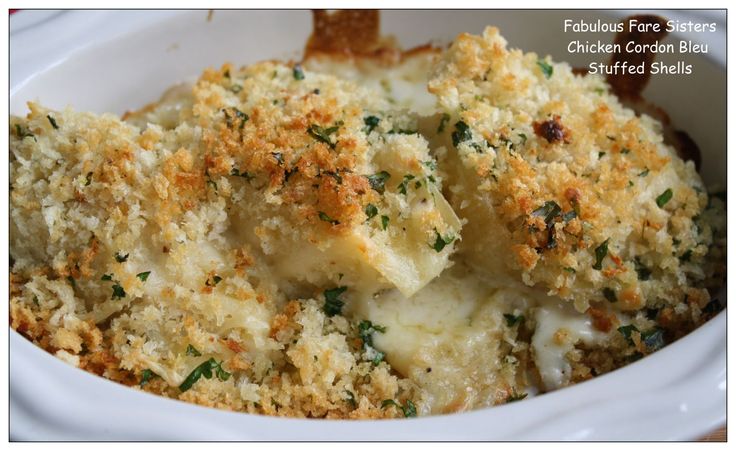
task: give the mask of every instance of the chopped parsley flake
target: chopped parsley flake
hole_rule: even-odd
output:
[[[112,300],[121,299],[126,296],[126,293],[123,287],[117,282],[115,282],[112,287]]]
[[[610,238],[608,238],[595,249],[595,254],[596,260],[592,267],[597,270],[602,270],[602,264],[604,259],[608,253],[608,246]]]
[[[32,137],[36,142],[37,140],[34,134],[29,131],[28,129],[24,129],[20,124],[15,124],[16,135],[21,139],[23,139],[27,137]]]
[[[397,187],[399,193],[406,195],[407,193],[407,188],[408,182],[414,179],[415,178],[413,175],[409,174],[404,176],[403,180]]]
[[[118,252],[116,252],[115,257],[116,261],[120,263],[126,262],[128,260],[129,254],[124,254],[124,255]]]
[[[336,145],[330,138],[330,134],[331,135],[338,131],[343,122],[339,121],[333,127],[325,128],[315,124],[310,125],[307,130],[310,136],[311,136],[318,141],[322,142],[330,146],[331,149],[335,149]]]
[[[328,215],[325,212],[319,211],[318,214],[320,220],[326,222],[327,222],[333,225],[337,225],[341,223],[337,220],[333,219]]]
[[[626,148],[623,148],[620,152],[620,153],[625,155],[626,154],[630,153],[630,149]]]
[[[629,325],[622,326],[617,329],[627,341],[630,345],[633,345],[633,340],[631,336],[633,332],[639,332],[638,328],[634,325],[633,324],[629,324]]]
[[[385,215],[382,215],[381,218],[381,222],[382,228],[384,231],[386,230],[389,223],[389,217]]]
[[[243,87],[241,85],[237,84],[233,84],[230,88],[230,91],[237,94],[238,93],[241,91],[242,91]]]
[[[355,397],[354,393],[348,390],[346,390],[346,392],[348,396],[346,399],[347,402],[354,408],[356,408],[358,404]]]
[[[543,206],[538,208],[531,213],[532,216],[539,217],[544,217],[545,223],[549,226],[553,221],[555,217],[559,215],[561,211],[561,207],[554,201],[546,201]]]
[[[230,175],[232,176],[236,176],[245,178],[247,180],[252,180],[254,177],[247,172],[246,171],[240,172],[236,167],[232,167]]]
[[[89,172],[86,174],[85,185],[85,186],[89,186],[90,185],[92,180],[93,172]]]
[[[279,165],[283,165],[284,161],[282,153],[278,152],[272,152],[271,154],[275,159]]]
[[[435,171],[437,168],[437,166],[436,161],[432,160],[427,160],[429,161],[424,161],[421,163],[431,171]]]
[[[654,329],[641,333],[641,338],[644,343],[649,350],[653,352],[660,349],[665,346],[664,335],[664,330],[658,327],[654,328]]]
[[[135,276],[138,278],[143,282],[145,282],[151,273],[151,271],[147,271],[139,273]]]
[[[378,192],[379,194],[383,194],[385,190],[385,182],[391,177],[389,173],[385,171],[381,171],[371,176],[366,176],[372,189]]]
[[[417,413],[415,406],[411,400],[407,400],[404,406],[402,406],[398,403],[392,399],[387,399],[382,401],[381,405],[382,409],[384,409],[389,406],[394,406],[402,411],[405,417],[416,417]]]
[[[553,74],[554,68],[550,64],[545,61],[541,59],[537,60],[537,64],[540,68],[545,77],[545,78],[549,79]]]
[[[563,270],[570,273],[576,273],[576,270],[574,268],[570,267],[564,267]]]
[[[180,391],[184,392],[190,389],[201,377],[205,377],[207,379],[211,379],[213,375],[213,369],[218,379],[222,381],[227,381],[232,374],[222,368],[222,362],[218,362],[213,358],[210,359],[197,366],[187,377],[179,387]]]
[[[666,190],[656,198],[656,202],[657,206],[661,208],[670,201],[673,195],[673,194],[672,190],[668,188],[667,190]]]
[[[637,175],[640,177],[645,177],[649,174],[650,170],[648,168],[644,168],[646,169],[644,170]]]
[[[640,261],[638,257],[634,259],[635,270],[637,273],[638,279],[644,281],[649,280],[651,275],[652,271],[648,268]]]
[[[515,389],[513,389],[511,394],[508,395],[506,399],[506,403],[509,403],[525,399],[528,395],[528,393],[517,393]]]
[[[577,216],[577,212],[574,210],[570,210],[562,215],[562,217],[561,217],[564,222],[568,222],[576,218]]]
[[[364,320],[359,323],[358,327],[359,335],[363,343],[363,347],[370,359],[373,365],[377,365],[384,359],[385,355],[384,353],[377,350],[373,347],[373,343],[372,336],[374,332],[385,333],[386,328],[378,325],[374,325],[371,321]]]
[[[332,289],[326,290],[323,292],[325,298],[324,311],[327,315],[331,317],[341,313],[341,310],[344,305],[343,301],[339,299],[340,295],[347,290],[347,286],[341,286]]]
[[[372,204],[369,203],[365,208],[364,212],[365,212],[368,221],[374,217],[378,214],[378,210],[376,206]]]
[[[305,77],[305,75],[301,66],[302,65],[296,64],[293,69],[293,76],[295,80],[303,80]]]
[[[609,302],[613,303],[617,302],[617,297],[614,290],[608,287],[604,287],[606,288],[603,288],[602,292],[604,296]]]
[[[188,345],[186,349],[186,354],[187,356],[191,356],[198,357],[202,355],[193,345],[189,344]]]
[[[378,125],[380,121],[380,118],[371,115],[364,118],[364,124],[366,125],[366,129],[365,130],[366,134],[370,134]]]
[[[452,138],[453,144],[456,148],[462,142],[467,141],[472,139],[472,134],[469,127],[466,123],[462,121],[458,121],[455,125],[455,130],[452,134]]]
[[[222,279],[223,278],[217,275],[213,275],[213,276],[207,278],[206,282],[205,280],[205,285],[209,287],[213,287],[217,285]]]
[[[142,387],[146,385],[152,378],[159,377],[152,370],[148,369],[144,369],[141,373],[141,380],[139,385]]]
[[[523,315],[503,314],[504,317],[506,321],[507,326],[509,327],[513,327],[518,324],[525,320]]]
[[[113,275],[111,274],[104,274],[101,278],[102,281],[112,281],[113,279],[112,280]]]
[[[372,335],[374,332],[385,333],[386,327],[373,324],[370,320],[363,320],[358,324],[359,335],[365,346],[373,346]]]
[[[444,237],[435,229],[436,238],[434,243],[431,247],[437,252],[441,252],[445,247],[453,242],[455,238],[452,234],[447,235]]]
[[[249,118],[248,114],[244,113],[238,109],[236,107],[235,109],[235,114],[237,118],[241,120],[241,123],[239,127],[242,130],[245,124],[249,119]]]
[[[56,121],[51,115],[47,115],[46,117],[54,129],[59,129],[58,125]]]

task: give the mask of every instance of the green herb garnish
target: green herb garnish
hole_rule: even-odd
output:
[[[637,272],[638,279],[644,281],[649,280],[651,275],[652,271],[648,268],[640,261],[637,256],[634,260],[635,271]]]
[[[610,238],[601,243],[595,250],[595,254],[596,260],[592,267],[597,270],[602,270],[602,264],[604,259],[608,253],[608,246]]]
[[[15,124],[16,135],[21,139],[23,139],[27,137],[32,137],[36,142],[37,140],[34,134],[29,131],[31,130],[25,129],[19,124]]]
[[[341,286],[335,288],[324,291],[325,304],[324,305],[324,311],[327,315],[331,317],[341,313],[341,310],[344,305],[343,301],[339,299],[340,295],[347,290],[347,286]]]
[[[129,254],[124,254],[124,255],[118,252],[116,252],[115,257],[116,261],[120,263],[126,262],[128,260]]]
[[[247,172],[246,171],[240,172],[236,167],[232,167],[230,175],[232,176],[236,176],[245,178],[247,180],[252,180],[254,177]]]
[[[124,289],[119,283],[120,282],[115,282],[112,287],[112,300],[121,299],[126,296],[126,293]]]
[[[217,275],[213,275],[215,276],[210,277],[209,276],[205,282],[205,285],[209,287],[213,287],[217,285],[222,279],[223,278]]]
[[[673,194],[672,190],[668,188],[667,190],[666,190],[660,195],[656,198],[656,202],[657,206],[661,208],[670,201],[673,195]]]
[[[531,216],[540,217],[544,217],[545,223],[549,226],[553,221],[555,217],[559,215],[561,211],[561,207],[554,201],[546,201],[543,206],[539,207],[531,213]]]
[[[102,281],[112,281],[113,279],[113,275],[111,274],[104,274],[101,278]]]
[[[366,214],[367,220],[369,220],[376,216],[378,214],[378,210],[376,206],[372,204],[369,203],[365,208],[364,213]]]
[[[346,392],[348,396],[346,399],[347,402],[354,408],[356,408],[358,404],[355,397],[354,393],[348,390],[344,391]]]
[[[302,65],[296,64],[293,69],[293,76],[295,80],[303,80],[305,77],[305,75],[301,66]]]
[[[415,406],[411,400],[407,400],[404,407],[392,399],[387,399],[382,401],[381,405],[382,409],[384,409],[389,406],[394,406],[402,411],[405,417],[416,417],[417,413]]]
[[[218,362],[213,358],[210,359],[197,366],[189,375],[179,387],[180,391],[184,392],[190,389],[201,377],[205,377],[207,379],[211,379],[213,375],[213,370],[215,370],[215,374],[219,380],[224,381],[228,380],[231,374],[222,368],[222,362]]]
[[[307,130],[310,136],[311,136],[318,141],[322,142],[328,145],[331,149],[335,149],[336,143],[331,142],[330,136],[339,130],[339,127],[343,124],[341,120],[334,125],[334,126],[326,128],[320,126],[315,124],[310,125]]]
[[[381,222],[382,228],[384,231],[386,230],[389,223],[389,217],[385,215],[382,215],[381,218]]]
[[[472,134],[469,127],[466,123],[462,121],[458,121],[455,125],[455,130],[452,134],[452,140],[453,144],[456,148],[462,142],[467,141],[472,139]]]
[[[538,61],[537,59],[537,64],[540,68],[545,77],[545,78],[549,79],[553,74],[554,68],[550,64],[545,61],[541,59],[539,59]]]
[[[633,324],[629,324],[629,325],[622,326],[617,329],[627,341],[630,345],[633,345],[633,340],[631,336],[633,332],[639,332],[638,328],[634,325]]]
[[[56,121],[51,115],[47,115],[46,117],[54,129],[59,129],[58,125]]]
[[[435,171],[437,168],[437,166],[436,161],[432,160],[427,160],[429,161],[424,161],[421,163],[431,171]]]
[[[370,320],[363,320],[358,324],[359,335],[365,346],[373,346],[372,335],[374,332],[385,333],[386,327],[373,324]]]
[[[603,288],[602,292],[604,296],[609,302],[613,303],[617,302],[617,298],[616,294],[614,290],[608,287],[604,287],[606,288]]]
[[[519,324],[524,320],[524,316],[522,315],[505,314],[507,313],[503,314],[503,315],[506,321],[507,326],[509,327],[513,327],[518,324]]]
[[[651,352],[661,349],[665,345],[664,334],[664,330],[658,327],[654,328],[654,329],[641,333],[641,338],[644,343]]]
[[[407,193],[407,188],[408,182],[414,179],[415,178],[413,175],[409,174],[403,177],[403,181],[397,186],[399,193],[406,195]]]
[[[444,237],[435,229],[436,238],[434,243],[431,247],[437,252],[441,252],[445,247],[453,242],[455,238],[452,234],[447,235]]]
[[[647,168],[645,168],[645,170],[639,173],[638,176],[641,177],[646,177],[649,173],[651,171]]]
[[[138,278],[143,282],[145,282],[149,276],[151,272],[152,271],[146,271],[144,272],[139,273],[135,276]]]
[[[189,344],[188,345],[186,349],[186,354],[187,356],[191,356],[198,357],[202,355],[193,345]]]
[[[385,171],[381,171],[371,176],[366,176],[372,189],[376,191],[380,194],[383,194],[385,190],[385,182],[391,177],[389,173]]]
[[[365,130],[366,134],[370,134],[378,125],[380,121],[380,118],[371,115],[364,118],[364,124],[366,125],[366,129]]]
[[[509,403],[525,399],[528,395],[528,393],[517,393],[515,389],[512,389],[512,393],[506,397],[506,403]]]
[[[148,383],[152,378],[158,377],[159,376],[152,371],[152,370],[148,369],[144,369],[141,373],[141,380],[139,385],[142,387]]]
[[[326,222],[327,222],[333,225],[337,225],[341,223],[337,220],[333,219],[328,215],[325,212],[319,211],[318,214],[320,220]]]

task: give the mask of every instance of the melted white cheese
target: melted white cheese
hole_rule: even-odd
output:
[[[561,303],[548,302],[536,309],[534,313],[537,325],[532,340],[532,347],[534,354],[534,359],[545,388],[549,390],[560,388],[568,384],[570,380],[572,369],[570,364],[566,357],[567,353],[573,350],[575,345],[580,342],[590,345],[598,344],[605,340],[608,335],[595,329],[589,316],[576,311],[569,306]]]

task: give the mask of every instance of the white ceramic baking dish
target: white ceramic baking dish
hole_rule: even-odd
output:
[[[284,419],[225,412],[150,395],[114,383],[73,368],[32,345],[14,331],[10,331],[10,437],[17,440],[71,439],[76,440],[393,440],[600,440],[694,439],[726,423],[726,315],[724,311],[698,330],[651,356],[619,370],[578,385],[521,402],[467,413],[405,420],[353,421]],[[237,64],[277,57],[297,58],[312,26],[308,11],[216,11],[208,21],[208,11],[93,11],[51,12],[23,11],[11,17],[10,113],[26,114],[25,101],[36,100],[56,109],[72,104],[78,110],[122,113],[155,99],[172,83],[198,75],[203,68],[231,61]],[[717,32],[690,37],[710,44],[709,55],[685,55],[685,60],[696,68],[693,76],[653,77],[645,96],[668,111],[676,125],[686,129],[700,146],[703,156],[702,174],[707,184],[726,184],[726,124],[725,11],[659,11],[671,19],[717,22]],[[383,11],[382,32],[394,34],[405,48],[429,42],[446,43],[462,31],[479,33],[486,24],[498,25],[511,45],[583,66],[590,58],[565,52],[570,36],[563,33],[563,20],[621,17],[631,13],[623,11]],[[670,54],[660,59],[669,62],[679,57]]]

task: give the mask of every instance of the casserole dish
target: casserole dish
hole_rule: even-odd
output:
[[[13,37],[11,51],[18,56],[11,64],[11,113],[22,113],[24,100],[38,98],[51,107],[59,108],[71,103],[81,110],[122,112],[143,104],[174,81],[185,79],[206,66],[216,65],[225,60],[247,63],[276,56],[298,57],[298,49],[309,31],[309,15],[303,12],[268,12],[215,13],[209,21],[205,12],[127,13],[66,13],[39,26],[35,32],[53,35],[61,28],[78,30],[69,42],[40,39],[37,33],[32,42],[46,42],[34,46],[28,37],[31,30],[23,30]],[[644,419],[632,417],[628,412],[645,412],[632,405],[619,405],[626,397],[624,392],[615,394],[616,405],[593,401],[595,392],[589,387],[579,399],[580,408],[572,410],[574,416],[568,433],[558,436],[565,428],[541,417],[536,420],[545,423],[545,428],[531,422],[533,416],[521,406],[533,403],[569,408],[576,403],[559,397],[578,388],[574,387],[517,405],[459,415],[416,420],[406,425],[390,426],[391,422],[377,423],[339,423],[344,430],[337,431],[331,426],[293,420],[280,420],[258,417],[251,428],[232,429],[227,432],[208,429],[209,420],[195,419],[200,413],[191,413],[199,428],[183,428],[189,433],[204,434],[193,438],[240,438],[249,439],[286,438],[267,435],[269,420],[278,431],[282,421],[292,422],[288,438],[370,439],[376,437],[377,430],[383,438],[459,439],[546,438],[634,438],[657,437],[664,429],[653,424],[649,430],[640,430]],[[702,173],[708,184],[725,180],[724,165],[717,163],[725,138],[725,107],[718,88],[723,86],[724,75],[718,68],[717,62],[701,58],[696,63],[700,78],[697,84],[712,87],[712,91],[686,88],[692,79],[665,79],[653,81],[648,98],[666,109],[678,124],[678,104],[701,105],[713,114],[698,116],[703,122],[690,121],[688,130],[705,151]],[[514,24],[533,24],[535,20],[550,21],[550,13],[508,12],[456,13],[452,26],[437,12],[389,12],[384,15],[384,32],[394,32],[405,46],[417,45],[432,39],[442,42],[461,31],[475,31],[489,22],[509,31],[520,28]],[[705,326],[662,352],[673,356],[694,355],[683,343],[698,336],[714,339],[701,347],[713,350],[723,346],[722,356],[701,355],[695,369],[660,360],[659,365],[672,365],[666,372],[668,377],[680,375],[691,383],[696,374],[720,363],[725,376],[725,344],[715,336],[725,328],[725,315],[721,314]],[[512,33],[508,37],[519,47],[551,54],[575,64],[575,59],[559,53],[564,36],[527,42]],[[128,438],[186,438],[164,428],[155,428],[156,420],[152,418],[144,422],[151,430],[139,430],[140,415],[133,414],[134,422],[120,431],[128,431]],[[23,346],[13,332],[12,365],[14,374],[47,374],[47,371],[22,366],[34,364],[23,359],[39,351],[20,352]],[[89,427],[94,421],[75,418],[74,424],[64,425],[48,436],[66,431],[71,437],[92,438],[89,433],[106,429],[101,425]],[[510,436],[488,430],[484,423],[502,424],[507,421],[490,421],[489,415],[519,419],[520,429]],[[695,390],[688,385],[678,406],[680,412],[696,411],[702,406],[694,401],[718,400],[718,395],[689,397]],[[645,390],[649,396],[658,393],[667,385],[663,378],[656,378],[646,390],[641,376],[647,374],[646,369],[631,376],[637,390]],[[630,372],[657,357],[659,354],[580,387],[588,387],[605,380],[614,387],[624,371]],[[33,394],[14,387],[14,411],[22,415],[23,407],[32,407]],[[220,427],[230,421],[223,418],[232,414],[188,406],[180,412],[188,412],[190,408],[212,418]],[[683,98],[658,97],[655,87],[675,82]],[[252,36],[258,36],[257,42],[245,36],[230,48],[221,42],[231,42],[244,22]],[[82,392],[77,392],[65,383],[64,394],[70,395],[76,404],[91,394],[90,385]],[[101,416],[99,407],[95,409],[94,418],[111,418],[124,412],[120,404],[104,402],[105,406],[114,406],[115,411]],[[450,434],[442,430],[451,430],[453,434],[429,437],[415,433],[409,424],[416,424],[416,432],[429,427],[438,434]],[[710,417],[699,411],[698,421],[710,418],[711,426],[724,418],[717,413]],[[617,429],[609,415],[618,408],[623,422]],[[112,391],[120,390],[123,398],[134,395],[121,387],[111,386]],[[454,417],[461,418],[435,427],[422,422],[442,422]],[[181,403],[161,404],[162,413],[174,404],[178,413]],[[53,417],[35,426],[42,428],[55,423]],[[22,386],[37,387],[49,384],[30,384],[25,376]],[[576,13],[558,12],[559,21]],[[92,45],[86,44],[91,33],[99,39]],[[424,25],[420,27],[399,26],[413,21]],[[609,386],[597,387],[600,393],[610,394]],[[433,36],[423,36],[419,30],[432,30]],[[145,411],[155,415],[159,408],[153,406]],[[452,423],[459,420],[469,426],[455,427]],[[21,427],[29,425],[27,421],[12,421]],[[33,437],[15,428],[17,436]],[[599,418],[582,406],[586,406],[603,416]],[[536,44],[543,40],[550,48],[541,48]],[[150,402],[154,404],[165,401],[154,397]],[[565,417],[546,411],[557,420]],[[713,392],[724,397],[718,385]],[[49,395],[35,394],[48,402]],[[660,421],[666,416],[650,413]],[[117,433],[108,438],[127,438]],[[69,406],[69,402],[61,402],[57,405]],[[104,36],[98,33],[99,28],[105,30]],[[684,433],[685,428],[677,428],[678,433]],[[40,353],[41,361],[49,356]],[[682,389],[674,379],[672,385]],[[537,415],[546,412],[537,408]],[[100,400],[99,395],[88,399]],[[268,47],[259,42],[270,42]],[[23,54],[12,49],[23,49]],[[638,402],[645,398],[637,395]]]

